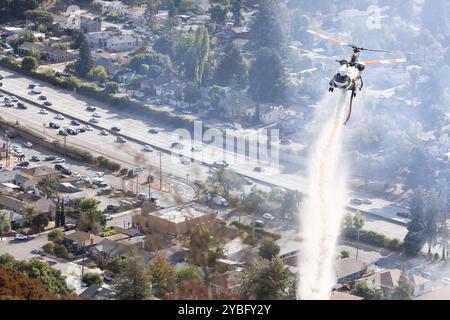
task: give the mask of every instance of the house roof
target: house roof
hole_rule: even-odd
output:
[[[345,259],[341,259],[335,263],[335,268],[336,274],[338,279],[344,278],[359,272],[365,267],[365,264],[361,261],[356,260],[352,258],[343,258]]]
[[[361,297],[346,293],[337,291],[333,291],[330,296],[330,300],[363,300],[363,298]]]
[[[381,271],[380,274],[380,283],[381,287],[394,289],[398,286],[398,282],[401,274],[401,270],[399,269],[387,269],[389,270]],[[429,281],[429,280],[419,276],[412,274],[408,274],[408,278],[411,283],[415,286],[423,284]]]
[[[94,245],[98,243],[103,240],[101,237],[82,231],[77,231],[72,233],[65,235],[65,238],[74,242],[82,246],[84,241],[85,245],[91,245],[91,239]]]
[[[39,51],[44,49],[45,47],[46,46],[41,43],[29,42],[25,42],[19,46],[18,49],[20,50],[29,51],[34,48],[35,49],[36,49]]]
[[[115,293],[109,289],[103,288],[96,284],[92,284],[79,295],[81,297],[95,299],[111,299],[114,297]]]
[[[211,281],[212,285],[218,286],[227,289],[231,289],[240,286],[242,277],[242,273],[240,271],[232,270],[219,275],[217,275],[212,277]]]
[[[446,286],[435,289],[429,292],[415,298],[414,300],[450,300],[450,285],[446,285]]]
[[[22,173],[33,176],[34,177],[38,177],[52,175],[59,175],[59,171],[56,170],[50,167],[43,165],[41,166],[37,166],[29,168],[24,168],[20,170]]]

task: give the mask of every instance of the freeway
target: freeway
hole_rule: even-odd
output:
[[[121,110],[78,95],[26,77],[18,73],[0,68],[4,77],[3,84],[1,89],[20,98],[24,98],[39,104],[43,103],[34,95],[30,95],[28,87],[31,83],[41,84],[43,93],[52,102],[51,111],[46,115],[39,114],[40,107],[31,105],[27,110],[21,110],[14,108],[1,107],[1,114],[5,119],[17,121],[43,133],[43,126],[53,119],[56,113],[60,113],[87,123],[93,114],[85,110],[88,105],[95,105],[101,117],[95,130],[67,138],[68,143],[80,146],[89,150],[94,154],[102,154],[123,163],[136,166],[152,167],[152,171],[157,169],[162,162],[163,172],[185,179],[198,179],[205,180],[208,175],[208,167],[200,164],[210,164],[217,160],[225,160],[230,163],[230,168],[241,175],[249,177],[256,181],[266,185],[272,185],[294,190],[305,191],[306,179],[297,173],[287,173],[277,166],[266,162],[262,163],[253,159],[251,154],[247,158],[240,154],[221,148],[214,144],[210,145],[196,141],[195,145],[199,147],[199,151],[195,152],[191,151],[191,145],[192,141],[185,138],[181,141],[178,134],[171,132],[174,128],[156,121],[149,116],[144,117],[132,110]],[[399,211],[409,211],[383,199],[372,199],[372,205],[365,207],[362,211],[375,214],[389,220],[393,219],[393,207]],[[99,129],[109,129],[114,126],[121,128],[120,135],[131,138],[124,144],[116,143],[114,135],[105,136],[101,135]],[[177,152],[186,157],[196,159],[195,163],[187,164],[182,164],[177,153],[173,156],[170,146],[175,141],[180,142],[185,145],[183,150]],[[143,147],[146,143],[158,149],[163,151],[160,159],[158,152],[143,152]],[[55,139],[62,140],[54,130],[46,129],[45,133]],[[151,134],[147,131],[152,128],[157,128],[161,130],[158,134]],[[58,123],[64,126],[70,126],[68,119]],[[356,210],[358,206],[350,205],[349,209]],[[256,166],[263,168],[258,172],[254,170]]]

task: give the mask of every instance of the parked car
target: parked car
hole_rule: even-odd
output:
[[[220,206],[227,207],[228,207],[229,203],[228,202],[226,199],[218,195],[215,195],[212,199],[213,203]]]
[[[28,148],[32,148],[33,146],[34,145],[30,142],[26,142],[25,141],[24,146]]]
[[[40,160],[40,159],[37,155],[33,155],[31,158],[31,160],[35,162],[39,162]]]
[[[258,166],[254,168],[254,171],[257,172],[264,172],[264,168],[259,166]]]
[[[78,128],[77,127],[76,132],[81,133],[83,133],[87,131],[85,129],[81,127],[82,128]]]
[[[72,230],[76,229],[76,225],[74,224],[65,224],[63,228],[65,232],[66,231]]]
[[[68,134],[74,135],[78,135],[78,132],[75,130],[71,128],[67,128],[66,130]]]
[[[253,185],[253,181],[249,178],[248,177],[244,177],[243,179],[245,184],[248,185]]]
[[[59,130],[58,134],[62,136],[68,136],[68,133],[64,130]]]
[[[34,254],[42,255],[44,254],[44,250],[40,248],[38,248],[31,250],[31,253]]]
[[[174,142],[171,144],[171,148],[178,149],[183,149],[184,146],[182,146],[184,145],[178,142]]]
[[[58,157],[56,157],[52,162],[53,164],[64,163],[65,161],[65,159]]]
[[[185,157],[181,157],[180,160],[180,162],[184,165],[189,165],[191,163],[190,159],[189,159]]]
[[[267,220],[275,220],[275,218],[272,214],[268,213],[264,213],[262,217]]]
[[[47,161],[52,161],[56,159],[57,157],[53,155],[48,155],[50,156],[46,156],[45,159]]]
[[[372,201],[366,198],[367,199],[363,199],[363,203],[366,204],[370,205],[371,203],[372,205]]]
[[[253,223],[253,224],[255,227],[264,228],[265,224],[264,221],[260,220],[255,220]]]
[[[15,239],[17,241],[27,241],[33,239],[33,237],[32,236],[20,234],[18,234],[20,233],[16,234]]]
[[[95,118],[101,118],[101,115],[99,113],[95,112],[91,115]]]
[[[40,95],[39,98],[41,100],[45,100],[48,98],[46,96],[42,95]]]
[[[100,178],[104,176],[104,172],[95,172],[95,176]]]
[[[397,212],[396,215],[403,218],[407,218],[409,217],[409,213],[407,212]]]
[[[93,128],[91,126],[87,125],[86,125],[82,128],[86,131],[93,131]]]

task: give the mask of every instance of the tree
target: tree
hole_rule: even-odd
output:
[[[62,242],[64,239],[64,233],[59,229],[53,229],[48,235],[48,240],[54,242]]]
[[[243,0],[233,0],[232,3],[232,10],[233,14],[234,26],[237,27],[241,25],[241,17],[242,19],[241,10],[242,5],[241,1]]]
[[[217,67],[215,71],[214,78],[215,83],[221,86],[231,86],[237,89],[243,89],[247,88],[248,82],[248,67],[239,49],[232,44],[228,44],[224,49],[224,54],[219,62]]]
[[[136,255],[126,259],[126,260],[118,275],[114,284],[114,289],[117,293],[117,298],[121,300],[146,300],[151,298],[152,294],[151,277],[143,262],[142,257]]]
[[[169,34],[165,34],[163,35],[157,39],[153,46],[153,49],[157,52],[170,56],[171,58],[174,56],[175,50],[175,40],[173,35]]]
[[[198,88],[196,84],[192,82],[189,82],[183,90],[183,93],[184,101],[191,105],[192,104],[196,103],[201,97],[201,92]]]
[[[341,250],[340,255],[340,259],[342,259],[349,258],[350,254],[348,250]]]
[[[279,257],[276,257],[271,260],[261,259],[257,261],[254,265],[244,271],[240,292],[243,299],[258,300],[280,300],[295,299],[295,287],[296,283],[294,274],[287,268]]]
[[[88,75],[93,66],[93,60],[91,54],[90,46],[88,41],[83,33],[82,33],[80,41],[79,50],[79,57],[76,61],[74,67],[75,70],[77,74],[81,77],[86,78]]]
[[[353,225],[356,230],[361,231],[363,227],[365,222],[364,219],[361,214],[359,210],[357,210],[355,216],[353,218]]]
[[[250,35],[253,46],[257,49],[264,47],[272,48],[278,51],[286,44],[289,32],[289,15],[281,0],[262,0],[259,5],[259,9],[254,22],[251,27]]]
[[[58,183],[59,184],[57,180],[46,177],[39,181],[37,185],[39,190],[47,197],[45,198],[49,198],[52,196],[57,194],[58,187]]]
[[[43,232],[46,226],[47,228],[49,221],[49,219],[47,215],[43,213],[40,213],[38,214],[32,218],[31,225],[32,228],[38,232]]]
[[[151,26],[153,25],[155,20],[154,17],[158,14],[162,1],[160,0],[147,0],[146,7],[145,16],[147,23]]]
[[[413,286],[411,282],[405,269],[402,269],[398,282],[397,286],[392,294],[391,299],[394,300],[411,300],[414,292]]]
[[[249,73],[249,84],[250,82],[249,92],[254,99],[259,103],[264,102],[274,102],[278,100],[283,100],[285,96],[286,82],[286,78],[285,71],[282,60],[276,51],[268,48],[263,48],[258,51],[254,60],[251,65]]]
[[[82,281],[88,286],[89,286],[93,284],[96,284],[100,286],[103,284],[103,280],[101,274],[97,273],[88,273],[90,272],[83,274]]]
[[[8,231],[11,229],[11,224],[9,216],[9,213],[3,210],[1,210],[0,213],[0,241],[3,241],[3,233],[5,230]]]
[[[220,168],[214,172],[210,180],[212,184],[218,192],[223,193],[227,198],[231,190],[239,191],[242,190],[243,182],[242,177],[231,170],[229,170],[222,168]]]
[[[411,255],[417,255],[421,250],[425,242],[425,205],[426,191],[422,187],[418,187],[414,192],[411,199],[410,211],[411,215],[411,219],[407,226],[408,232],[404,239],[404,246],[405,252]]]
[[[197,267],[192,266],[188,266],[176,271],[176,277],[175,275],[176,282],[177,284],[183,282],[181,281],[200,282],[201,280],[201,276],[199,271]]]
[[[31,226],[33,218],[37,215],[37,210],[35,206],[32,206],[30,205],[26,207],[24,211],[24,217],[25,223],[29,226]]]
[[[160,290],[161,297],[165,295],[165,294],[174,290],[175,282],[175,271],[168,261],[166,257],[161,255],[159,255],[153,258],[149,268],[150,273],[152,278],[152,282],[153,286],[158,287]]]
[[[35,57],[27,56],[26,56],[22,59],[21,66],[21,67],[24,72],[28,73],[37,69],[39,65],[38,62]]]
[[[228,11],[228,9],[224,6],[220,4],[216,4],[211,7],[210,14],[211,21],[217,24],[222,24],[224,23],[226,19],[226,15]]]
[[[69,252],[66,246],[62,244],[55,244],[53,249],[53,253],[58,257],[65,258],[67,258],[69,254]]]
[[[80,217],[78,222],[78,226],[79,230],[93,233],[97,235],[106,224],[106,217],[98,208],[97,200],[93,198],[85,198],[80,201]]]
[[[169,300],[204,300],[208,298],[207,291],[205,286],[202,282],[196,281],[184,280],[177,284],[176,288],[175,293],[171,294],[166,294],[164,299]]]
[[[53,21],[53,17],[51,13],[47,11],[35,9],[36,10],[29,10],[25,11],[25,15],[26,19],[30,21],[37,27],[42,24],[47,29],[52,25]]]
[[[208,294],[208,298],[211,299],[212,297],[211,289],[209,285],[210,279],[210,272],[209,268],[214,268],[216,264],[216,260],[220,258],[224,258],[223,249],[220,245],[215,237],[213,237],[209,230],[202,226],[200,226],[195,228],[191,235],[189,244],[190,248],[189,252],[191,261],[202,268],[204,284]]]
[[[101,83],[103,83],[108,79],[108,75],[106,69],[102,66],[98,66],[90,70],[90,76],[97,81]]]
[[[431,161],[430,156],[421,148],[416,147],[411,151],[411,155],[409,157],[408,168],[410,172],[408,174],[405,180],[405,184],[408,188],[413,189],[422,186],[428,188],[434,183],[434,179],[435,173]]]
[[[295,190],[287,190],[284,194],[284,196],[282,202],[282,208],[281,208],[285,215],[290,213],[290,214],[298,212],[301,200],[302,200],[302,195],[299,191]]]
[[[200,26],[196,31],[193,49],[193,57],[195,62],[194,65],[194,74],[193,81],[198,85],[202,83],[205,69],[205,65],[207,62],[210,52],[210,40],[208,30],[205,26]]]
[[[0,266],[0,283],[2,284],[0,287],[0,300],[4,300],[8,299],[13,300],[46,300],[54,298],[45,288],[41,282],[37,279],[29,278],[24,274],[4,266]]]
[[[364,298],[368,300],[383,300],[384,298],[384,294],[382,290],[383,289],[375,289],[369,288],[367,282],[365,281],[360,281],[355,284],[354,294],[356,295]]]
[[[277,257],[280,251],[280,247],[276,244],[272,238],[264,238],[261,243],[259,250],[259,256],[265,259],[271,260],[272,258]]]
[[[209,89],[208,94],[209,102],[212,107],[216,109],[220,106],[221,101],[226,97],[226,90],[222,87],[221,87],[214,85]]]

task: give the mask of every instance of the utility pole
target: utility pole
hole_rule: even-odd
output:
[[[85,260],[85,240],[83,240],[82,245],[82,250],[83,254],[82,261],[82,274],[81,272],[82,277],[84,276],[84,272]]]
[[[151,197],[151,185],[152,181],[151,174],[151,167],[149,164],[148,169],[148,181],[149,185],[148,190],[148,196]]]
[[[159,160],[160,172],[160,190],[162,190],[162,154],[163,153],[159,152],[159,158],[160,162]]]
[[[357,241],[356,260],[358,260],[359,248],[360,234],[360,230],[358,227],[357,232]]]

